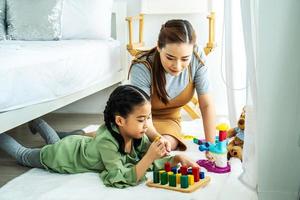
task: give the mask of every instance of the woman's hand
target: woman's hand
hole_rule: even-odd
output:
[[[146,154],[146,156],[148,156],[151,161],[153,161],[162,157],[166,155],[167,153],[165,145],[159,138],[158,140],[154,140],[150,146]]]
[[[200,167],[195,161],[188,157],[182,154],[178,155],[177,154],[174,158],[174,166],[178,164],[179,163],[181,163],[181,165],[184,165],[188,167]]]
[[[205,154],[206,158],[210,161],[214,161],[214,158],[212,154],[208,151],[206,151]]]
[[[171,142],[164,137],[160,137],[160,139],[159,139],[164,145],[166,150],[166,154],[164,155],[168,155],[171,151]]]

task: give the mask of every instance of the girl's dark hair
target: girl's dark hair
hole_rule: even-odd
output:
[[[125,118],[132,112],[135,106],[143,105],[145,103],[150,101],[150,99],[149,95],[142,90],[135,86],[131,85],[121,85],[116,88],[111,94],[106,104],[106,106],[104,112],[104,118],[105,124],[107,128],[115,139],[116,139],[119,145],[119,151],[121,154],[125,154],[124,148],[125,148],[124,140],[121,134],[120,134],[113,130],[112,125],[113,125],[117,126],[115,122],[115,115],[119,115]],[[141,141],[141,139],[134,139],[133,144],[135,148],[140,145]]]
[[[164,48],[167,44],[178,43],[187,43],[195,45],[196,41],[196,34],[192,26],[189,21],[185,20],[178,19],[174,19],[168,21],[162,25],[158,38],[158,46],[160,49]],[[167,104],[169,101],[167,92],[165,87],[166,81],[163,67],[160,58],[159,53],[156,48],[151,50],[148,55],[152,54],[154,51],[154,60],[152,64],[152,69],[153,77],[153,89],[156,91],[159,98],[163,103]]]

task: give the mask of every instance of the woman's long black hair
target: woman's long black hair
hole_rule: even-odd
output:
[[[182,43],[186,43],[195,45],[196,41],[196,34],[190,22],[186,20],[177,19],[173,19],[168,21],[164,24],[162,26],[159,33],[158,40],[158,45],[157,45],[160,49],[164,48],[167,44]],[[166,90],[166,85],[165,72],[161,62],[159,53],[156,48],[154,56],[154,61],[152,71],[153,69],[153,86],[156,91],[159,98],[164,104],[168,104],[169,102],[168,98],[168,94]]]
[[[112,129],[112,125],[113,125],[117,126],[115,122],[115,116],[117,115],[121,116],[125,118],[132,112],[135,106],[143,105],[145,103],[150,101],[150,99],[149,95],[139,88],[135,86],[131,85],[121,85],[116,88],[111,94],[107,102],[104,112],[104,118],[105,124],[107,128],[115,139],[116,139],[119,145],[119,151],[121,154],[125,154],[124,148],[125,148],[124,140],[121,134],[118,133]],[[140,145],[141,141],[141,139],[134,139],[133,144],[135,148]]]

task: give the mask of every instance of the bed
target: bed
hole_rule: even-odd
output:
[[[8,41],[0,42],[0,61],[1,65],[0,70],[0,133],[2,133],[38,117],[46,114],[63,107],[71,103],[95,93],[115,84],[119,83],[126,79],[127,63],[126,65],[125,38],[126,28],[124,19],[126,15],[126,4],[123,2],[115,2],[113,6],[111,25],[111,38],[106,40],[72,40],[50,41]]]

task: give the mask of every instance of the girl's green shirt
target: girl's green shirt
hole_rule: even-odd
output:
[[[118,151],[119,145],[115,138],[111,134],[104,124],[98,130],[95,138],[77,135],[65,137],[65,138],[54,144],[47,145],[42,148],[40,156],[42,164],[48,170],[60,173],[71,173],[94,172],[99,173],[101,178],[106,186],[121,188],[137,185],[135,166],[146,153],[151,143],[150,142],[146,135],[143,136],[140,145],[136,148],[132,147],[132,150],[130,154],[122,154]],[[148,170],[164,169],[164,162],[172,162],[173,158],[172,156],[168,156],[161,159],[155,160]],[[140,181],[146,180],[145,174]],[[113,129],[118,132],[115,126]]]

